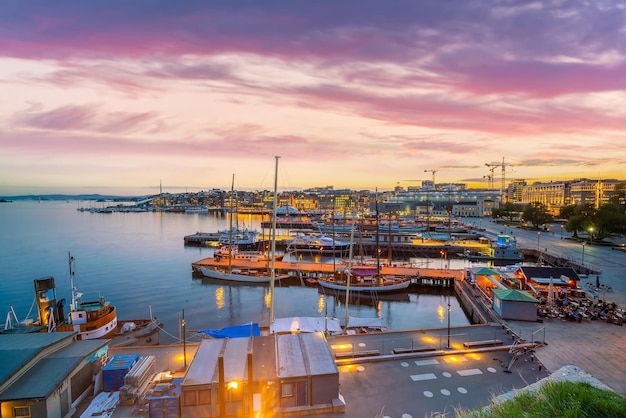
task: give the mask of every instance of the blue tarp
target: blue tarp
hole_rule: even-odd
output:
[[[242,325],[227,327],[219,330],[215,329],[211,329],[199,330],[198,332],[207,334],[215,338],[237,338],[255,336],[260,336],[260,329],[258,323],[251,323]]]

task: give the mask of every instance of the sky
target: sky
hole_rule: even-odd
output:
[[[524,179],[528,182],[582,178],[626,178],[626,1],[410,0],[296,0],[250,1],[93,0],[87,1],[3,0],[0,6],[0,196],[48,193],[152,194],[162,190],[177,193],[232,187],[251,190],[273,189],[276,155],[278,159],[278,188],[291,190],[322,186],[361,189],[419,186],[425,180],[467,183],[474,187],[498,186],[504,180]]]

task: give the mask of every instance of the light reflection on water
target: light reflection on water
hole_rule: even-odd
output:
[[[191,263],[212,255],[213,249],[183,246],[183,237],[198,232],[212,232],[228,228],[227,218],[215,215],[162,213],[117,213],[101,214],[76,211],[77,207],[92,204],[87,202],[52,202],[19,201],[0,205],[0,315],[5,315],[12,304],[21,320],[25,317],[33,301],[34,293],[33,279],[48,276],[55,276],[58,298],[69,299],[68,252],[76,259],[76,284],[87,300],[102,295],[117,306],[119,318],[123,319],[147,317],[151,311],[164,322],[166,332],[162,337],[162,343],[174,342],[179,336],[178,321],[184,309],[187,330],[218,328],[252,322],[268,323],[270,297],[268,287],[192,278]],[[420,294],[411,292],[386,295],[365,294],[360,296],[352,294],[349,303],[349,315],[364,317],[382,316],[384,325],[397,330],[437,327],[441,325],[437,310],[438,305],[447,306],[447,296],[438,290]],[[300,316],[327,316],[343,319],[345,311],[345,295],[302,285],[296,278],[278,281],[275,290],[275,317]],[[451,325],[467,325],[468,321],[456,300],[452,298]],[[246,215],[246,226],[260,229],[260,218]],[[460,260],[449,260],[451,268],[463,268],[453,264]],[[438,260],[429,260],[432,268],[436,268]]]

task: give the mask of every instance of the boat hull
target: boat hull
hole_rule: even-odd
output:
[[[251,283],[270,283],[272,279],[271,275],[265,272],[261,272],[257,270],[233,270],[230,272],[223,270],[204,267],[200,267],[200,271],[205,277],[214,279],[232,281]],[[279,280],[290,277],[288,275],[276,275],[273,280]]]
[[[329,289],[345,291],[349,290],[352,292],[393,292],[405,290],[410,286],[411,280],[407,278],[405,279],[383,279],[382,284],[378,283],[364,284],[355,284],[351,283],[349,286],[343,281],[339,282],[326,278],[318,278],[317,281],[320,286]]]

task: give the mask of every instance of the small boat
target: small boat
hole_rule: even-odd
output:
[[[214,258],[218,261],[223,259],[227,259],[230,257],[234,260],[243,260],[256,262],[259,261],[270,261],[272,257],[267,251],[245,251],[239,250],[238,246],[223,246],[214,252]],[[277,262],[283,258],[284,254],[279,254],[274,257]]]
[[[296,254],[315,255],[343,257],[348,255],[350,248],[350,242],[339,241],[327,235],[303,235],[296,238],[289,243],[285,252],[292,252]]]
[[[78,292],[75,286],[74,259],[70,253],[69,258],[70,282],[72,293],[72,299],[68,316],[65,315],[66,299],[57,300],[55,282],[54,278],[50,276],[34,280],[35,292],[35,303],[37,307],[38,321],[28,319],[20,322],[12,307],[9,312],[4,327],[0,333],[65,332],[76,332],[76,340],[111,339],[121,337],[110,345],[135,345],[140,344],[153,345],[159,343],[158,334],[162,326],[154,316],[149,319],[118,321],[116,308],[102,297],[95,300],[87,301],[82,300],[82,293]]]
[[[260,260],[245,260],[240,264],[257,264],[256,266],[248,267],[234,266],[233,262],[235,259],[235,246],[241,248],[241,243],[235,243],[233,237],[236,231],[232,226],[232,215],[231,218],[231,227],[227,232],[230,244],[223,246],[226,251],[227,264],[223,265],[219,263],[210,266],[204,265],[200,266],[200,272],[207,278],[222,280],[251,283],[270,284],[273,288],[275,280],[280,280],[288,278],[289,274],[277,275],[274,267],[274,263],[276,254],[275,247],[275,228],[273,228],[272,239],[272,246],[266,267],[259,268],[262,263]],[[275,202],[272,213],[273,220],[275,220],[277,208]],[[233,194],[234,192],[234,174],[233,176]],[[276,199],[277,192],[275,190],[274,199]],[[276,165],[275,181],[277,174],[277,167]],[[222,261],[217,259],[215,261]]]
[[[218,231],[219,235],[218,242],[220,246],[237,246],[242,249],[247,248],[254,248],[258,246],[260,241],[258,230],[251,230],[246,228],[242,230],[235,227],[234,228]]]
[[[486,252],[466,250],[462,253],[458,253],[460,257],[473,261],[479,261],[483,260],[488,261],[495,261],[518,262],[523,261],[523,255],[519,248],[517,247],[515,239],[508,235],[498,235],[494,244],[489,247]]]

